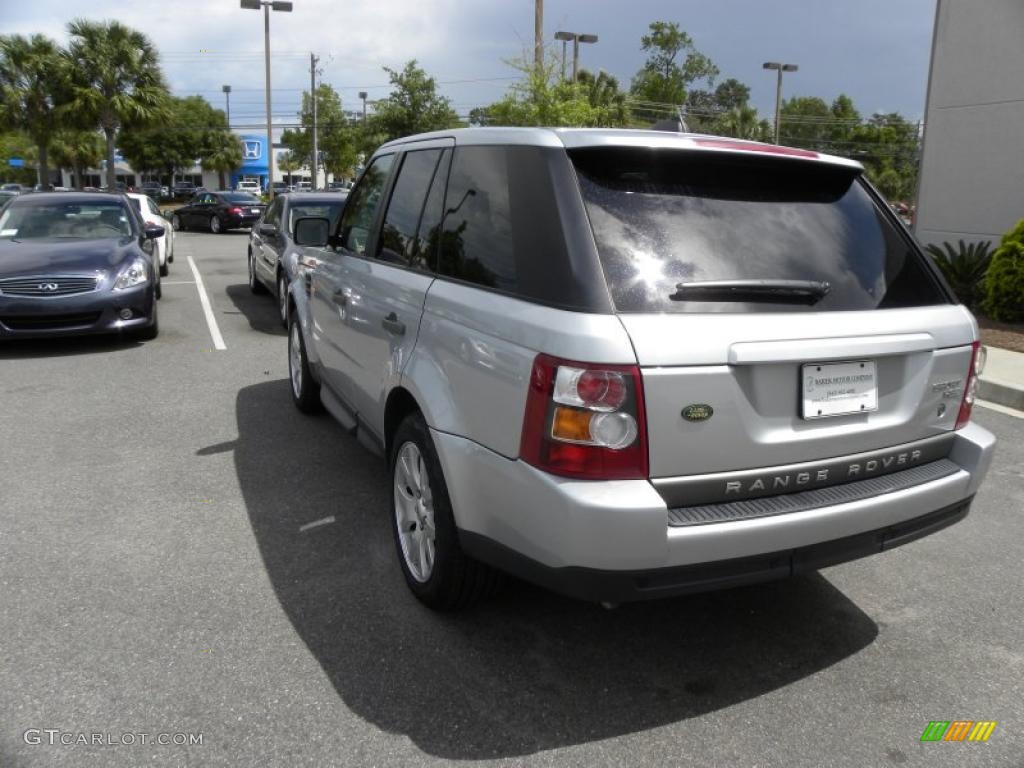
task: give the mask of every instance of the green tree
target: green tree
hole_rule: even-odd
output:
[[[0,132],[0,167],[2,171],[0,177],[7,181],[25,184],[33,183],[37,174],[32,170],[37,164],[36,148],[32,140],[22,132],[16,131]],[[27,167],[15,168],[6,165],[8,158],[21,158]]]
[[[748,86],[734,78],[729,78],[718,85],[713,91],[699,88],[690,90],[687,96],[686,118],[690,130],[709,133],[723,133],[727,135],[736,135],[731,123],[728,128],[724,122],[729,114],[736,110],[742,110],[748,107],[750,90]]]
[[[1000,245],[993,254],[984,282],[985,297],[981,307],[992,319],[1004,322],[1017,322],[1024,321],[1024,220],[1020,220],[1016,226],[1002,237]]]
[[[155,47],[145,35],[116,21],[99,22],[77,19],[67,26],[72,39],[66,54],[71,69],[69,109],[102,129],[105,138],[106,180],[108,188],[113,189],[116,182],[116,170],[114,164],[115,147],[120,130],[127,124],[139,126],[154,123],[164,116],[168,95]]]
[[[208,169],[218,173],[220,190],[227,187],[225,174],[240,168],[243,160],[243,150],[241,141],[237,135],[225,128],[221,130],[211,131],[201,152],[200,161],[204,169]]]
[[[74,177],[74,184],[76,189],[82,189],[86,168],[98,167],[103,157],[104,146],[102,138],[96,130],[79,130],[71,128],[58,131],[53,137],[51,147],[54,160],[61,168],[72,168]]]
[[[697,50],[691,37],[674,22],[655,21],[649,25],[649,33],[641,37],[641,48],[649,55],[643,67],[636,75],[631,83],[631,94],[635,102],[634,109],[638,112],[643,111],[650,114],[656,119],[666,117],[665,107],[679,107],[686,103],[688,94],[696,83],[705,82],[710,87],[719,73],[718,67],[705,55]]]
[[[336,177],[352,176],[358,157],[358,128],[352,125],[343,111],[341,96],[328,84],[319,84],[316,95],[318,134],[318,148],[323,166],[327,172]],[[283,132],[281,142],[298,157],[307,158],[310,165],[312,156],[312,103],[308,92],[303,92],[301,112],[299,113],[302,129],[288,129]]]
[[[438,94],[435,79],[431,77],[412,60],[400,71],[384,68],[388,74],[392,88],[391,93],[384,99],[376,103],[373,121],[375,128],[389,140],[417,133],[456,127],[461,124],[449,99]]]
[[[45,36],[36,34],[28,38],[18,35],[0,36],[0,121],[5,127],[21,130],[31,138],[35,145],[38,165],[38,184],[49,184],[49,144],[59,124],[59,110],[64,79],[64,63],[57,44]]]
[[[794,97],[783,101],[781,112],[780,129],[780,143],[818,151],[828,151],[828,140],[833,123],[833,116],[828,104],[820,97]]]
[[[301,157],[291,150],[278,155],[277,163],[282,173],[286,174],[286,183],[290,185],[292,183],[291,174],[303,167]]]

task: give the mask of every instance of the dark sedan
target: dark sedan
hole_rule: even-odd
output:
[[[173,212],[171,222],[175,230],[192,229],[206,230],[215,234],[232,229],[252,227],[265,211],[266,207],[260,198],[248,193],[240,192],[220,191],[222,192],[204,192],[196,195],[189,203]]]
[[[342,211],[347,196],[336,193],[299,193],[295,192],[276,197],[257,226],[251,232],[248,253],[249,284],[252,291],[258,293],[269,290],[277,297],[282,323],[287,327],[287,288],[296,273],[300,248],[296,248],[294,241],[294,226],[297,219],[311,217],[329,219],[333,231]]]
[[[156,300],[159,296],[159,278],[152,256],[152,240],[164,233],[161,227],[147,226],[123,196],[103,193],[40,193],[13,198],[0,213],[0,339],[43,336],[112,333],[146,339],[154,338],[158,332]]]

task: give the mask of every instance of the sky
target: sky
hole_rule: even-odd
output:
[[[625,87],[644,62],[639,40],[652,20],[677,21],[721,70],[720,80],[733,76],[751,87],[751,102],[765,118],[774,112],[775,74],[762,70],[763,61],[795,62],[800,70],[785,77],[784,96],[819,96],[830,102],[840,93],[849,94],[862,114],[896,111],[915,121],[923,116],[936,0],[589,0],[544,0],[544,36],[554,49],[557,29],[598,35],[599,43],[581,46],[581,66],[614,74]],[[339,91],[346,109],[359,109],[358,91],[367,90],[370,101],[388,94],[388,78],[382,67],[398,68],[413,58],[435,78],[460,115],[499,99],[518,75],[509,62],[533,52],[534,0],[295,0],[293,13],[271,12],[272,96],[275,121],[285,122],[297,112],[302,90],[309,88],[309,52],[320,56],[321,78]],[[65,43],[67,23],[73,16],[119,20],[146,33],[157,45],[168,82],[175,95],[201,94],[218,107],[225,106],[221,85],[230,83],[232,125],[258,127],[264,113],[263,13],[239,8],[238,0],[94,0],[81,4],[62,0],[2,1],[3,33],[43,33]]]

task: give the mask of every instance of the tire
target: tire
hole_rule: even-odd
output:
[[[503,580],[500,573],[464,554],[460,545],[449,496],[440,463],[426,424],[421,414],[414,412],[405,418],[396,430],[389,459],[392,484],[392,529],[399,563],[408,586],[416,598],[432,609],[446,611],[463,609],[496,592]]]
[[[163,263],[159,264],[159,273],[161,277],[169,275],[169,268],[168,264],[169,260],[169,256],[167,255],[165,250],[164,260]],[[164,249],[166,249],[166,240],[165,242]]]
[[[289,379],[293,402],[300,411],[307,414],[315,414],[321,410],[320,385],[313,377],[310,368],[301,327],[297,319],[293,316],[289,325],[288,342]]]
[[[172,215],[171,224],[173,230],[178,231],[182,231],[184,228],[183,224],[179,216],[175,215]]]
[[[254,294],[263,294],[268,290],[262,283],[257,276],[255,265],[255,258],[250,249],[248,256],[248,280],[250,291]]]
[[[279,315],[283,326],[288,329],[289,324],[288,301],[288,294],[286,278],[284,271],[280,271],[278,275],[277,286],[277,299]]]
[[[218,234],[222,233],[222,226],[220,221],[217,216],[211,216],[209,222],[209,231],[213,234]]]

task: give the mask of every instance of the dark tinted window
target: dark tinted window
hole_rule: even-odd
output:
[[[385,216],[377,251],[377,257],[386,261],[407,265],[411,263],[412,253],[423,208],[442,151],[442,149],[408,151],[404,156]]]
[[[242,192],[233,192],[220,195],[224,200],[230,203],[245,203],[258,204],[262,203],[261,199],[250,193]]]
[[[340,236],[342,247],[358,254],[364,254],[376,211],[388,179],[390,169],[395,155],[383,155],[374,160],[348,198],[342,215]]]
[[[607,300],[602,286],[595,292],[595,283],[600,283],[597,263],[574,264],[571,260],[560,218],[560,197],[556,190],[559,180],[572,179],[572,170],[561,151],[527,146],[467,146],[454,150],[446,197],[438,272],[447,276],[537,302],[566,308],[604,311]]]
[[[780,159],[755,160],[667,150],[597,149],[571,151],[608,285],[619,312],[700,312],[857,310],[947,303],[945,295],[910,243],[890,223],[854,171],[833,166]],[[810,280],[830,283],[829,293],[814,305],[718,301],[672,300],[678,282],[760,279]]]
[[[413,242],[409,254],[409,262],[411,266],[424,270],[434,269],[439,248],[444,210],[445,194],[452,154],[452,150],[446,149],[443,153],[434,174],[434,178],[422,214],[416,238]]]

